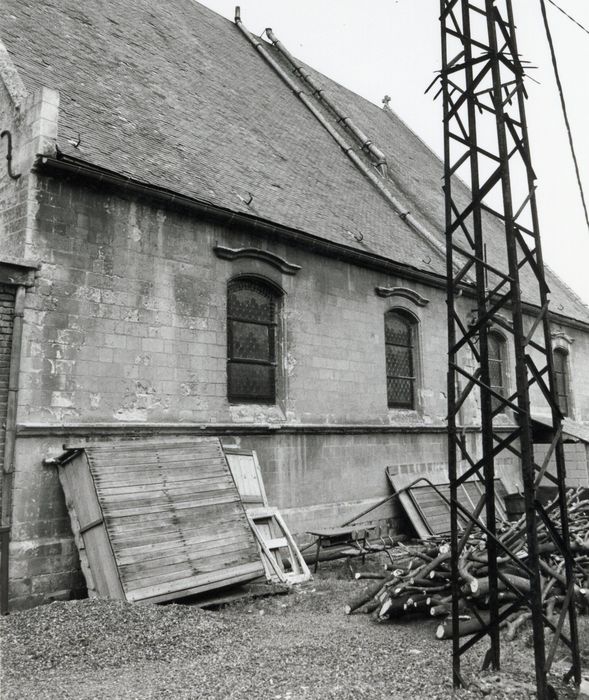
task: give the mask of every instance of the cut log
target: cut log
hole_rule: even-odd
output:
[[[435,617],[448,616],[452,614],[452,606],[451,602],[444,602],[433,605],[430,609],[430,616]],[[459,601],[459,613],[463,613],[469,610],[463,601]]]
[[[519,628],[529,619],[533,616],[531,612],[523,612],[517,616],[514,620],[507,623],[507,631],[505,637],[507,641],[512,641],[515,637]]]
[[[486,577],[484,578],[473,579],[468,586],[463,586],[462,589],[463,593],[467,595],[470,594],[477,598],[482,597],[487,595],[489,591],[489,579]],[[530,584],[528,579],[508,574],[503,577],[511,583],[511,585],[521,592],[525,593],[530,591]],[[503,581],[498,580],[498,590],[505,590],[507,587]]]
[[[447,616],[451,614],[451,606],[444,604],[438,604],[430,607],[430,616],[436,617]]]
[[[383,588],[385,584],[390,583],[398,582],[399,578],[394,573],[384,580],[380,580],[371,585],[362,593],[350,601],[344,608],[345,614],[349,615],[373,598],[377,597],[379,593]]]
[[[376,613],[376,618],[380,621],[403,614],[406,610],[407,598],[393,598],[387,597]]]
[[[485,611],[479,611],[478,616],[472,615],[468,615],[460,616],[459,623],[459,637],[468,636],[479,631],[489,624],[490,614]],[[452,620],[449,619],[440,624],[436,631],[436,638],[441,640],[452,638]],[[499,612],[505,611],[508,608],[502,607]]]

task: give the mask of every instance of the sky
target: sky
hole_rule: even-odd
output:
[[[285,46],[299,58],[334,80],[380,106],[384,94],[391,96],[390,107],[438,154],[442,153],[442,104],[423,92],[440,68],[439,0],[240,0],[242,22],[249,30],[259,35],[270,26]],[[536,69],[529,72],[536,82],[528,81],[527,115],[533,163],[538,180],[537,194],[544,261],[589,305],[589,231],[586,225],[541,16],[539,0],[513,0],[520,52]],[[589,201],[589,130],[587,126],[589,110],[589,35],[545,0],[586,197]],[[559,5],[589,30],[589,0],[558,0]],[[199,0],[203,4],[229,19],[234,17],[235,0]],[[361,126],[369,134],[369,125]]]

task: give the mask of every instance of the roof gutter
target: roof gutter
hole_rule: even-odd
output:
[[[358,169],[368,178],[390,204],[397,215],[412,229],[421,236],[440,257],[445,261],[446,257],[445,247],[439,240],[408,212],[383,183],[380,178],[371,171],[357,154],[353,148],[327,120],[303,91],[283,69],[269,53],[261,40],[253,35],[242,23],[240,15],[240,8],[236,6],[235,24],[252,45],[276,73],[303,103],[328,132]],[[456,265],[457,273],[460,268]]]
[[[310,74],[304,70],[303,66],[299,64],[295,58],[284,46],[278,39],[271,28],[267,28],[265,32],[268,38],[276,48],[292,66],[295,72],[299,74],[304,81],[310,86],[313,92],[325,105],[329,109],[331,110],[339,122],[343,124],[353,135],[359,143],[362,149],[368,152],[375,161],[375,165],[380,171],[383,176],[387,176],[387,163],[385,154],[377,147],[375,146],[369,138],[356,124],[350,117],[344,116],[340,110],[332,101],[323,88],[318,85]]]
[[[234,224],[254,233],[281,239],[289,243],[326,256],[404,279],[426,284],[431,287],[446,290],[446,277],[409,266],[378,255],[331,242],[302,231],[264,219],[226,209],[208,202],[192,198],[158,186],[147,184],[63,155],[59,158],[38,154],[34,171],[86,179],[110,188],[119,193],[123,190],[143,198],[152,203],[159,203],[185,211],[196,212],[204,219],[224,224]],[[589,323],[549,311],[550,320],[589,332]],[[474,298],[475,291],[472,285],[465,282],[460,285],[459,292]],[[527,302],[523,302],[523,310],[533,315],[537,314],[539,308]]]

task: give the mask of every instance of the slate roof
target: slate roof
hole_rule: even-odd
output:
[[[106,169],[235,211],[252,214],[345,246],[376,254],[419,269],[445,276],[445,264],[428,243],[410,229],[268,65],[231,22],[191,0],[91,0],[4,0],[0,35],[29,91],[45,85],[60,91],[59,149],[64,153]],[[317,80],[386,154],[392,176],[390,189],[420,221],[443,241],[442,165],[437,157],[398,118],[317,73]],[[555,311],[589,322],[589,309],[551,274]],[[252,194],[252,207],[245,204]]]

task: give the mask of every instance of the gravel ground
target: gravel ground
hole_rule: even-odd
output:
[[[332,568],[287,595],[241,602],[212,613],[189,605],[146,605],[100,600],[57,602],[8,616],[2,620],[2,699],[56,699],[173,698],[289,700],[304,698],[433,700],[452,697],[450,677],[450,643],[434,639],[435,622],[416,618],[380,624],[363,614],[345,616],[342,606],[359,591],[360,583],[344,578],[343,569]],[[480,684],[453,696],[462,700],[485,697],[519,699],[534,697],[533,659],[526,630],[517,641],[503,644],[503,674],[480,674],[481,645],[463,661],[463,676]],[[575,697],[572,693],[559,687],[559,698]],[[559,660],[555,669],[562,675],[568,666]],[[583,620],[584,640],[589,629]],[[550,679],[558,687],[557,676]]]

